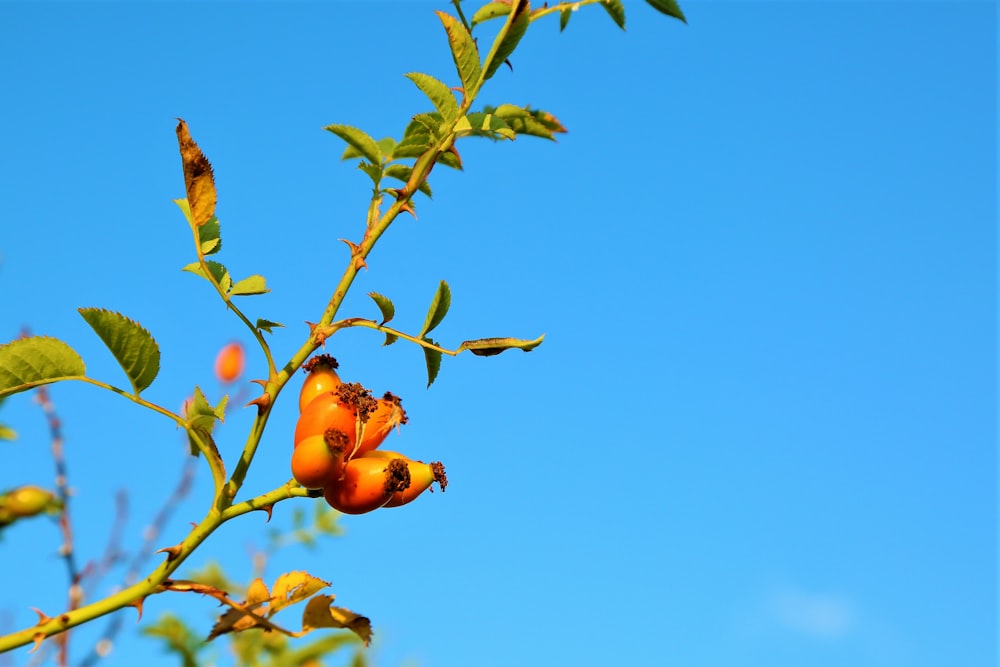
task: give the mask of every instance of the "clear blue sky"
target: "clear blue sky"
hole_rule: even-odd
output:
[[[554,112],[570,130],[557,142],[465,143],[465,173],[434,170],[435,200],[418,202],[420,220],[401,219],[374,252],[342,314],[375,317],[364,293],[374,289],[395,299],[400,327],[418,328],[439,279],[453,287],[453,311],[436,333],[444,344],[492,335],[547,336],[536,352],[446,359],[436,385],[426,391],[421,353],[403,342],[386,349],[373,331],[347,331],[330,344],[347,378],[403,395],[411,420],[391,446],[448,465],[450,487],[409,507],[343,520],[347,537],[281,553],[267,575],[300,568],[332,581],[340,603],[373,617],[378,665],[475,666],[975,667],[996,664],[996,415],[997,11],[990,2],[688,2],[686,26],[630,1],[625,34],[597,7],[581,10],[561,36],[554,19],[537,25],[484,93],[483,102],[529,104]],[[188,228],[170,199],[184,196],[173,118],[182,116],[216,168],[225,262],[235,274],[263,273],[273,292],[245,303],[249,314],[286,323],[272,339],[276,355],[287,359],[318,318],[347,257],[339,237],[359,239],[369,185],[322,126],[337,122],[397,137],[410,116],[429,106],[403,73],[420,70],[457,83],[435,9],[447,3],[57,3],[0,2],[2,233],[0,237],[0,335],[9,341],[24,327],[71,342],[96,377],[122,384],[121,372],[75,310],[83,305],[116,309],[144,323],[161,345],[164,366],[148,397],[175,408],[197,383],[216,395],[210,364],[222,343],[250,339],[202,282],[179,269],[193,259]],[[77,383],[51,390],[64,423],[80,557],[97,557],[108,537],[116,488],[130,490],[129,548],[175,481],[184,446],[171,425],[113,396]],[[56,527],[40,519],[8,530],[0,544],[0,630],[33,623],[32,605],[56,614],[65,601]],[[28,394],[9,399],[0,413],[22,436],[4,448],[0,487],[53,480],[44,421]],[[286,480],[296,405],[283,394],[245,489],[260,493]],[[264,543],[264,521],[252,516],[225,526],[189,563],[224,557],[237,576],[250,576],[250,548]],[[107,664],[176,664],[128,627]],[[203,515],[211,485],[204,469],[161,543],[170,544]],[[146,620],[178,605],[207,631],[216,608],[211,600],[161,596],[146,602]],[[231,415],[218,437],[232,468],[250,419],[245,411]],[[291,503],[276,508],[275,523],[287,526]],[[250,353],[251,378],[263,369],[262,355]]]

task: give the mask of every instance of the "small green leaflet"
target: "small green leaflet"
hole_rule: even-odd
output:
[[[211,282],[209,275],[219,284],[224,293],[228,293],[233,284],[226,267],[220,263],[210,260],[204,261],[208,269],[208,274],[200,263],[195,262],[186,266],[181,270],[193,273],[202,277]]]
[[[215,426],[216,421],[223,422],[225,417],[225,411],[229,396],[224,396],[217,407],[213,408],[207,400],[200,388],[196,386],[190,402],[186,408],[186,417],[189,431],[193,431],[206,441],[217,457],[218,452],[211,434]],[[200,450],[189,433],[190,446],[192,455],[197,456]]]
[[[511,6],[510,2],[501,2],[495,1],[485,5],[475,12],[471,20],[471,25],[473,28],[479,24],[492,19],[508,15],[511,11]]]
[[[264,319],[257,319],[255,325],[256,328],[266,333],[273,334],[273,328],[279,327],[283,328],[285,326],[283,324],[271,321]]]
[[[84,378],[86,373],[85,365],[79,354],[63,341],[48,337],[29,337],[15,340],[0,347],[0,397],[31,389],[37,386],[61,380]]]
[[[431,101],[444,120],[449,122],[459,116],[459,105],[452,91],[441,81],[429,75],[417,72],[405,74]]]
[[[393,319],[395,313],[394,304],[386,297],[376,292],[373,291],[368,293],[368,296],[373,299],[373,300],[379,308],[383,318],[382,322],[380,324],[384,325]]]
[[[459,346],[458,351],[468,350],[478,356],[491,356],[499,354],[509,349],[520,349],[526,352],[529,352],[540,345],[544,338],[544,334],[533,341],[514,338],[490,338],[465,341]]]
[[[370,162],[374,164],[382,164],[382,151],[378,144],[371,136],[359,129],[347,125],[335,124],[324,127],[324,129],[331,132],[339,137],[355,149]]]
[[[266,286],[265,277],[255,274],[239,281],[233,285],[230,294],[234,296],[257,295],[267,293],[270,291]]]
[[[427,387],[429,388],[436,378],[439,372],[441,364],[442,353],[436,350],[422,347],[424,353],[428,376],[428,380]],[[424,335],[423,340],[437,346],[437,342]]]
[[[451,292],[447,283],[442,280],[433,298],[424,324],[418,336],[422,338],[440,324],[449,310],[451,301]]]
[[[128,378],[137,396],[153,382],[158,373],[160,361],[160,351],[157,344],[149,332],[136,322],[116,312],[95,308],[79,308],[79,313],[103,341],[120,365]]]
[[[676,0],[646,0],[648,4],[662,13],[687,23],[686,18],[679,6]]]
[[[600,3],[611,17],[619,28],[625,31],[625,9],[621,0],[602,0]]]
[[[530,23],[530,3],[526,0],[513,0],[511,13],[498,39],[500,40],[492,59],[483,75],[483,81],[490,79],[513,52],[526,31]]]
[[[436,11],[447,33],[452,55],[459,77],[466,92],[473,91],[479,80],[481,73],[480,57],[476,45],[468,31],[458,19],[444,12]]]
[[[209,255],[217,253],[222,249],[220,224],[218,218],[213,215],[206,224],[196,228],[199,240],[201,255]]]
[[[572,15],[573,11],[570,7],[565,7],[560,12],[560,32],[564,31],[568,24]]]

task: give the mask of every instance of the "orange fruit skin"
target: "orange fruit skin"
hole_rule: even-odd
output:
[[[386,460],[397,459],[404,460],[409,470],[410,478],[410,485],[404,490],[394,493],[384,507],[396,507],[410,503],[430,487],[432,483],[438,480],[432,465],[419,461],[413,460],[399,453],[386,450],[375,450],[365,453],[362,457]]]
[[[381,445],[392,430],[404,420],[405,414],[400,405],[392,401],[379,398],[377,410],[370,414],[364,428],[364,433],[355,455],[358,456],[376,449]]]
[[[238,342],[233,342],[223,347],[217,356],[214,368],[216,377],[223,383],[228,384],[237,380],[243,373],[245,366],[245,352],[242,344]]]
[[[344,467],[343,452],[331,449],[323,435],[307,437],[295,447],[291,459],[291,468],[292,474],[296,481],[303,486],[310,489],[322,489],[327,480],[335,479],[341,475]]]
[[[389,484],[388,467],[393,462],[378,458],[357,458],[349,461],[344,467],[342,475],[339,479],[329,479],[324,487],[324,498],[331,507],[345,514],[363,514],[382,507],[390,500],[394,492],[394,487]]]
[[[315,370],[309,373],[300,391],[299,404],[300,412],[304,411],[310,402],[322,394],[335,391],[340,385],[341,381],[336,371],[326,366],[318,366]]]
[[[327,392],[319,395],[310,402],[301,414],[297,423],[294,435],[294,442],[296,447],[305,439],[313,436],[322,435],[330,428],[344,432],[348,437],[348,450],[353,451],[357,442],[356,411],[350,407],[339,403],[335,393]]]

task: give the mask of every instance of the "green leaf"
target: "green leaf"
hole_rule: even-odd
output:
[[[382,155],[391,155],[396,143],[395,139],[392,137],[385,137],[377,142],[378,145],[381,151]]]
[[[181,659],[183,667],[198,667],[197,652],[209,644],[203,641],[202,637],[196,635],[183,621],[168,613],[164,613],[155,624],[144,627],[140,630],[142,634],[163,639],[169,651],[176,653]]]
[[[257,319],[255,325],[256,328],[269,334],[273,334],[273,328],[279,327],[283,328],[285,326],[283,324],[271,321],[264,319]]]
[[[426,317],[425,322],[417,337],[423,337],[439,325],[449,310],[451,301],[451,292],[447,283],[442,279],[433,298]]]
[[[370,162],[374,164],[381,164],[382,160],[382,153],[378,144],[371,136],[359,129],[347,125],[334,124],[324,127],[324,129],[333,133],[349,144]]]
[[[361,161],[358,165],[359,169],[366,173],[376,186],[378,185],[381,180],[383,171],[381,167],[377,165],[374,165],[365,161]]]
[[[572,15],[573,11],[571,7],[565,7],[560,12],[560,32],[564,31],[568,24]]]
[[[431,101],[444,120],[451,121],[459,115],[459,105],[452,91],[441,81],[429,75],[417,72],[405,74]]]
[[[687,23],[686,18],[679,6],[676,0],[646,0],[648,4],[662,13]]]
[[[530,23],[530,3],[526,0],[513,0],[511,13],[506,24],[498,38],[500,40],[492,59],[483,77],[484,81],[490,79],[513,52],[525,33]]]
[[[444,12],[436,11],[446,31],[456,68],[466,94],[475,87],[481,74],[480,57],[475,43],[465,26],[456,18]]]
[[[544,338],[544,334],[535,340],[529,340],[513,338],[490,338],[465,341],[458,347],[458,351],[467,350],[478,356],[491,356],[499,354],[509,349],[520,349],[526,352],[529,352],[540,345]]]
[[[150,385],[158,374],[160,359],[159,347],[149,332],[136,322],[116,312],[95,308],[81,308],[77,310],[106,345],[127,375],[137,396]]]
[[[390,299],[376,292],[373,291],[368,293],[368,296],[373,299],[380,310],[383,318],[381,324],[384,325],[393,319],[395,313],[394,306]]]
[[[79,354],[63,341],[48,337],[29,337],[15,340],[0,346],[0,396],[13,394],[56,381],[83,378],[86,373],[85,365]]]
[[[188,430],[193,431],[207,442],[214,455],[218,457],[218,450],[211,435],[217,421],[224,421],[225,407],[229,397],[223,397],[218,407],[213,407],[207,400],[200,388],[196,386],[190,402],[187,406],[186,415]],[[200,451],[189,431],[190,446],[192,455],[197,456]]]
[[[384,343],[383,341],[383,346],[388,346],[394,344],[398,340],[398,336],[390,333],[386,333],[386,337]]]
[[[428,377],[427,387],[429,388],[435,380],[439,373],[442,357],[442,353],[436,350],[422,347],[424,353]],[[422,339],[435,345],[438,345],[435,341],[424,335]]]
[[[15,431],[9,427],[1,423],[0,424],[0,440],[12,441],[16,440],[17,436]]]
[[[621,0],[602,0],[600,3],[611,17],[619,28],[625,31],[625,9]]]
[[[230,293],[232,296],[253,295],[257,295],[267,293],[270,291],[266,286],[266,282],[265,277],[255,274],[239,281],[233,285]]]
[[[462,119],[467,130],[463,133],[472,136],[484,136],[495,140],[502,139],[516,140],[516,134],[504,120],[492,113],[472,112]],[[456,127],[457,132],[463,124],[461,121]]]
[[[412,173],[412,167],[400,164],[392,164],[387,167],[384,172],[385,176],[399,180],[405,183],[407,183]],[[430,197],[433,195],[430,187],[426,180],[418,186],[419,191]]]
[[[503,119],[506,123],[516,134],[521,135],[535,136],[548,139],[555,140],[554,133],[566,133],[566,128],[550,113],[540,110],[508,104],[504,104],[497,107],[485,107],[484,112],[494,114]]]
[[[206,224],[196,228],[198,233],[201,255],[210,255],[218,252],[222,249],[220,224],[218,218],[213,215]]]
[[[206,273],[202,265],[197,262],[185,266],[182,270],[193,273],[202,277],[211,282],[209,275],[221,286],[223,293],[228,293],[232,285],[232,281],[227,269],[220,263],[206,259],[205,263],[208,268],[208,273]]]
[[[511,11],[511,6],[510,2],[491,2],[476,11],[471,20],[471,25],[473,28],[479,24],[489,20],[508,15]]]

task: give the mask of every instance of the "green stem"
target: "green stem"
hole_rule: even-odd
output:
[[[110,596],[93,603],[53,617],[43,619],[34,626],[0,637],[0,653],[35,642],[39,643],[43,640],[100,617],[131,605],[140,605],[147,596],[156,592],[158,586],[171,575],[202,542],[225,522],[252,511],[265,509],[281,501],[294,497],[308,497],[307,490],[289,481],[285,485],[249,500],[233,505],[220,513],[213,508],[203,520],[178,544],[170,548],[169,557],[141,581]]]

